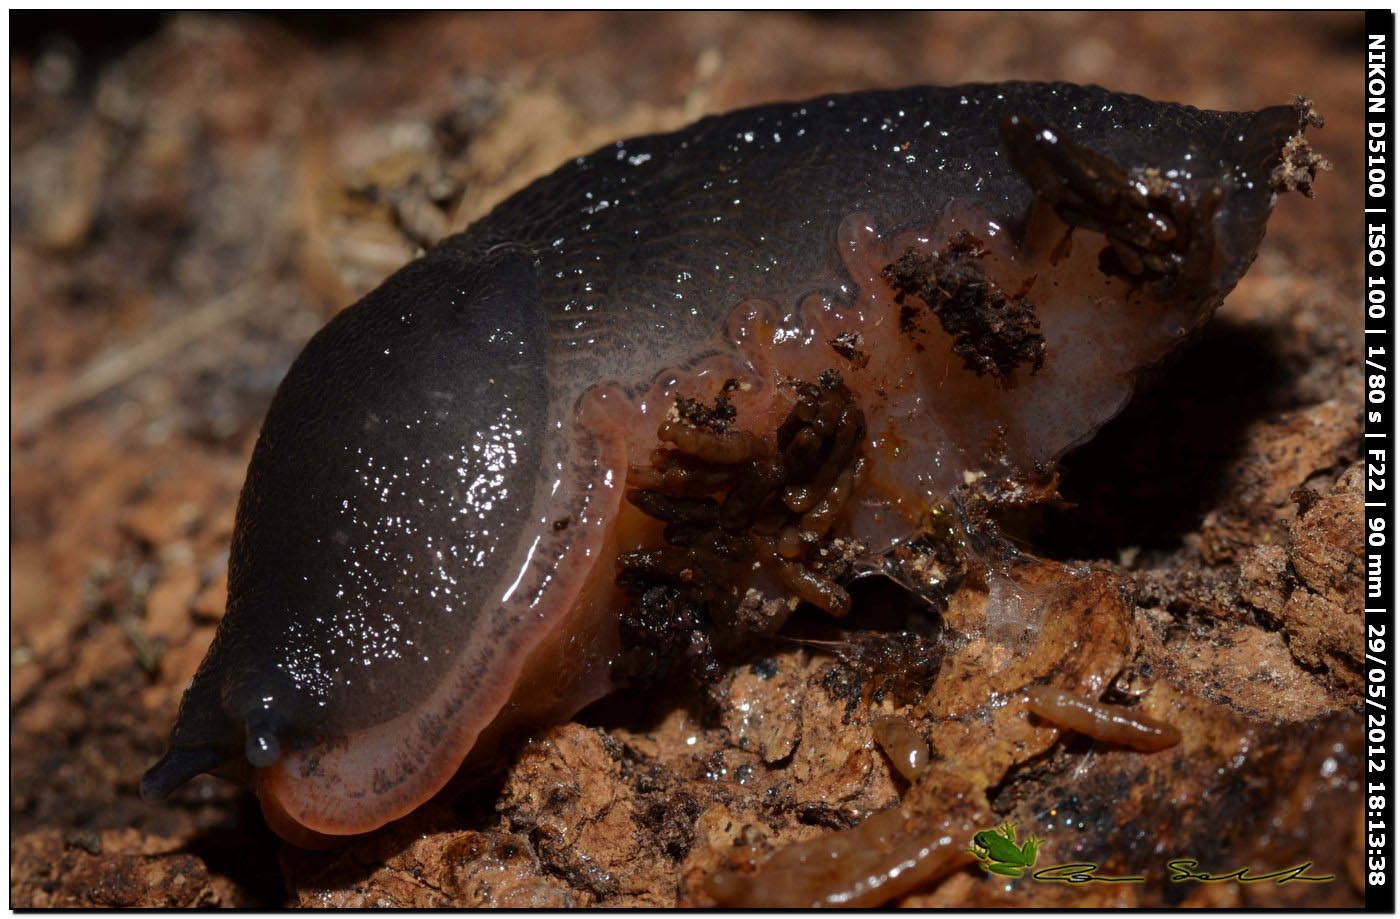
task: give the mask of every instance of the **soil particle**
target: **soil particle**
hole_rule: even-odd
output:
[[[925,253],[911,247],[881,272],[902,305],[901,324],[907,333],[914,334],[920,330],[918,309],[906,299],[915,296],[936,316],[944,329],[953,339],[953,349],[968,369],[1007,385],[1015,368],[1026,367],[1035,374],[1044,364],[1046,345],[1034,307],[1022,296],[1007,295],[978,264],[985,251],[981,243],[967,231],[961,231],[938,253]]]
[[[1313,481],[1324,481],[1355,454],[1360,442],[1361,424],[1358,400],[1332,400],[1276,415],[1249,429],[1237,461],[1229,471],[1225,496],[1218,507],[1208,512],[1200,527],[1199,548],[1203,558],[1212,566],[1233,562],[1255,547],[1281,543],[1286,537],[1289,524],[1297,516],[1297,505],[1292,496],[1297,489]]]
[[[729,741],[743,750],[755,753],[765,764],[774,765],[790,757],[796,748],[802,732],[802,710],[799,704],[802,688],[794,671],[781,671],[766,678],[752,669],[745,668],[737,673],[729,684],[722,722],[729,734]]]
[[[1299,96],[1295,103],[1299,111],[1300,130],[1284,147],[1283,160],[1273,171],[1270,178],[1272,186],[1279,192],[1298,191],[1309,198],[1314,197],[1313,183],[1318,171],[1329,171],[1334,167],[1326,158],[1312,149],[1301,128],[1306,127],[1322,128],[1325,122],[1314,106],[1312,100]]]
[[[226,878],[214,875],[202,859],[185,851],[189,839],[149,837],[132,830],[67,833],[45,829],[12,839],[10,871],[17,882],[11,893],[16,901],[38,909],[109,908],[179,908],[246,907],[257,901]]]
[[[869,365],[870,355],[863,350],[864,339],[860,332],[846,332],[826,342],[834,351],[848,361],[854,369],[860,369]]]
[[[287,848],[282,863],[292,883],[293,904],[302,907],[355,908],[415,908],[476,907],[563,908],[578,905],[579,899],[566,884],[548,874],[527,838],[499,830],[465,831],[444,828],[451,816],[439,811],[435,819],[414,818],[411,833],[401,826],[372,839],[358,841],[334,853],[310,853]]]
[[[1292,523],[1284,547],[1261,547],[1242,567],[1242,579],[1247,600],[1266,615],[1267,620],[1281,628],[1297,661],[1311,671],[1322,673],[1353,692],[1361,687],[1364,644],[1363,550],[1356,537],[1363,527],[1363,464],[1351,465],[1330,489]]]

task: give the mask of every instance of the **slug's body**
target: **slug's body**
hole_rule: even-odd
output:
[[[1292,105],[1249,114],[1210,113],[1069,85],[1006,84],[866,93],[753,109],[705,120],[674,134],[623,141],[566,165],[395,275],[313,337],[276,394],[249,469],[232,549],[227,616],[184,700],[168,754],[142,782],[147,794],[163,794],[199,771],[248,767],[270,822],[294,841],[364,832],[405,814],[443,786],[470,752],[511,726],[564,718],[611,688],[610,669],[623,649],[618,614],[636,600],[617,585],[620,555],[657,578],[720,539],[742,562],[732,592],[799,596],[841,613],[837,591],[812,570],[810,545],[836,534],[880,552],[916,534],[930,505],[996,455],[1022,469],[1052,461],[1120,410],[1138,369],[1161,359],[1209,315],[1251,262],[1275,197],[1269,178],[1301,120]],[[723,418],[675,416],[678,396],[708,402],[720,395]],[[674,452],[657,455],[658,429]]]

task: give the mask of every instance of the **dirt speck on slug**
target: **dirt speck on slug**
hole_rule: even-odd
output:
[[[858,332],[846,332],[830,340],[826,343],[838,354],[847,360],[853,368],[860,369],[868,365],[870,360],[870,355],[862,349],[864,344],[863,336]]]
[[[1331,171],[1332,164],[1322,155],[1314,151],[1305,135],[1299,133],[1292,138],[1284,148],[1284,160],[1271,172],[1270,180],[1274,188],[1280,191],[1297,191],[1310,198],[1314,196],[1313,183],[1319,171]]]
[[[902,306],[900,323],[911,335],[921,331],[919,310],[910,297],[918,298],[937,318],[946,332],[954,338],[953,350],[968,368],[979,375],[987,375],[1004,385],[1011,383],[1012,372],[1023,367],[1033,374],[1044,365],[1046,345],[1034,307],[1023,295],[1008,295],[980,268],[979,261],[984,253],[981,243],[965,230],[954,237],[941,252],[923,253],[911,247],[882,272]]]
[[[1320,128],[1324,126],[1324,118],[1317,109],[1312,99],[1299,95],[1294,102],[1299,114],[1300,131],[1285,145],[1283,162],[1275,169],[1270,178],[1274,188],[1280,192],[1297,191],[1310,198],[1314,196],[1313,183],[1318,172],[1333,170],[1333,165],[1327,158],[1313,150],[1302,129],[1307,127]]]

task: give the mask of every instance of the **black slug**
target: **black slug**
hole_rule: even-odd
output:
[[[804,600],[840,616],[850,599],[820,559],[834,537],[877,555],[917,534],[931,505],[986,462],[989,444],[1022,468],[1053,461],[1122,408],[1138,370],[1161,359],[1207,319],[1252,261],[1274,202],[1282,151],[1310,117],[1301,105],[1222,114],[1074,85],[1009,83],[860,93],[754,108],[703,120],[676,133],[624,140],[562,166],[394,275],[316,334],[290,369],[271,404],[242,491],[231,555],[227,614],[183,701],[167,754],[142,779],[143,794],[159,798],[203,770],[248,779],[279,834],[306,844],[370,830],[407,813],[443,787],[474,748],[489,747],[506,727],[565,718],[612,688],[614,667],[627,654],[691,653],[655,638],[655,620],[703,611],[721,624]]]

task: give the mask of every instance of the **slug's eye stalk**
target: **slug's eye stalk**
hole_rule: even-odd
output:
[[[147,801],[163,800],[179,787],[201,773],[212,771],[227,759],[226,753],[213,747],[186,747],[174,746],[143,775],[140,784],[140,796]]]
[[[248,764],[254,769],[263,769],[272,766],[282,757],[288,726],[285,698],[285,688],[273,678],[265,676],[249,683],[238,684],[226,691],[225,705],[234,723],[243,725],[243,754]]]
[[[281,745],[276,732],[268,721],[250,723],[245,744],[245,756],[250,765],[255,768],[265,768],[274,765],[281,756]]]
[[[281,758],[285,748],[284,739],[287,735],[287,721],[280,711],[273,712],[274,696],[264,691],[241,717],[222,711],[217,715],[206,716],[200,723],[204,730],[174,736],[166,754],[142,776],[139,793],[147,801],[162,800],[195,776],[207,772],[230,778],[247,778],[250,769],[262,769],[272,766]],[[193,709],[206,699],[186,699],[184,708]],[[241,734],[243,755],[249,767],[244,766],[238,755]],[[247,726],[240,732],[239,723]]]

